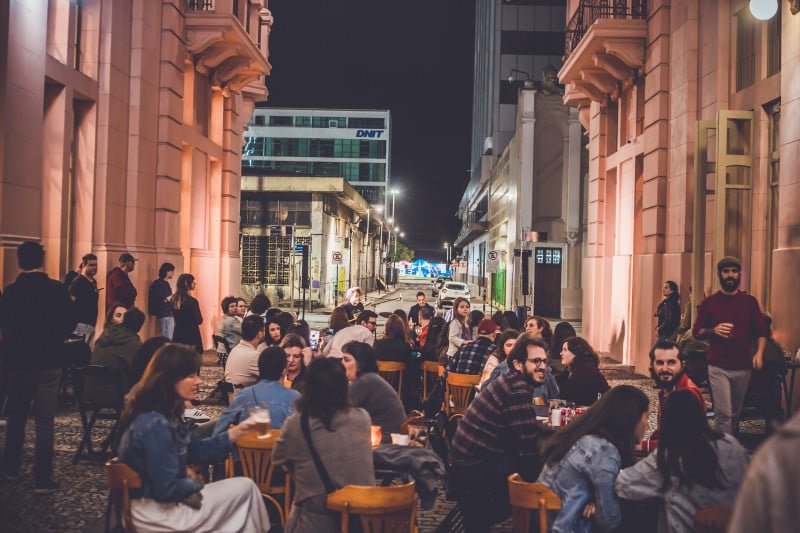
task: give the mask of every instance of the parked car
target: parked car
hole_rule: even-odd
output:
[[[459,297],[470,299],[470,292],[469,287],[466,283],[450,281],[446,281],[440,289],[438,293],[438,298],[437,305],[439,308],[452,307],[454,300]]]
[[[452,278],[448,276],[439,276],[432,282],[431,295],[434,297],[438,295],[439,290],[443,287],[444,283],[448,281],[452,281]]]

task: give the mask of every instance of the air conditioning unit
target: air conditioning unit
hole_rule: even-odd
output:
[[[492,155],[493,153],[493,138],[490,136],[484,139],[483,148],[483,154],[486,155]]]

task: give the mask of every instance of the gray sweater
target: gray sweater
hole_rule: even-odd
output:
[[[365,409],[371,418],[372,424],[381,426],[381,430],[385,441],[389,440],[390,433],[398,433],[406,417],[403,405],[395,389],[377,373],[369,372],[359,377],[350,384],[349,395],[351,403],[355,406]]]
[[[312,417],[310,421],[311,439],[334,485],[339,488],[349,484],[375,486],[372,449],[370,439],[370,417],[363,409],[350,408],[336,413],[332,422],[333,431],[328,431],[320,420]],[[335,533],[338,529],[336,515],[325,510],[326,491],[308,449],[300,424],[300,412],[288,417],[272,454],[272,461],[277,466],[286,465],[294,475],[295,485],[294,504],[285,529],[286,533],[311,531]]]
[[[659,532],[668,531],[672,533],[694,532],[693,517],[698,510],[708,506],[717,505],[731,507],[734,501],[748,463],[748,453],[733,436],[727,434],[715,442],[718,460],[724,476],[723,489],[705,487],[696,484],[692,487],[680,486],[678,478],[673,476],[670,487],[666,492],[662,492],[663,477],[658,469],[655,452],[633,466],[620,471],[615,484],[616,494],[621,498],[636,500],[651,498],[659,498],[664,500],[664,509],[659,521]]]

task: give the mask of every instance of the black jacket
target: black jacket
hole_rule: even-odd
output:
[[[0,305],[0,329],[3,335],[2,345],[6,368],[11,371],[41,370],[63,366],[64,341],[76,326],[76,317],[66,288],[61,282],[51,279],[43,272],[20,273],[15,282],[8,286]]]
[[[679,301],[672,294],[666,298],[662,300],[657,308],[655,316],[658,318],[657,333],[660,338],[671,339],[677,331],[681,317],[681,313]]]

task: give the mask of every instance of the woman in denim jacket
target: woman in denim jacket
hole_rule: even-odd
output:
[[[712,430],[709,426],[705,412],[692,392],[685,390],[677,390],[669,394],[664,403],[662,413],[662,427],[658,450],[633,466],[622,470],[616,480],[616,492],[619,497],[631,500],[660,499],[663,503],[658,522],[658,532],[689,533],[694,530],[693,518],[698,509],[711,506],[733,507],[748,461],[748,453],[732,435]]]
[[[564,428],[558,431],[544,443],[543,454],[546,464],[538,480],[553,490],[562,500],[562,508],[555,519],[551,532],[555,533],[603,531],[611,530],[619,526],[622,518],[619,503],[614,491],[615,480],[621,467],[631,465],[634,444],[640,441],[648,427],[649,401],[643,392],[633,386],[621,385],[610,390],[589,409]]]
[[[142,480],[142,489],[132,492],[131,511],[136,531],[265,531],[269,529],[269,519],[258,488],[251,479],[240,477],[227,479],[205,486],[186,464],[222,462],[231,449],[231,443],[256,426],[253,420],[247,420],[212,438],[202,439],[196,438],[182,420],[183,402],[197,398],[201,357],[186,345],[169,344],[158,350],[148,366],[143,377],[130,391],[121,420],[124,430],[119,447],[119,460],[137,472]]]

